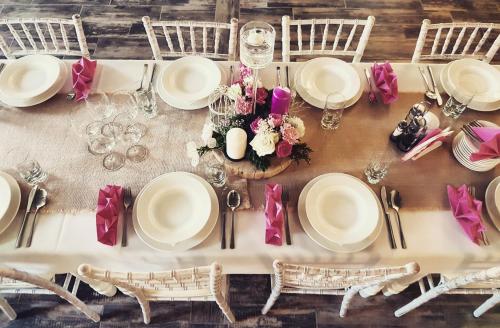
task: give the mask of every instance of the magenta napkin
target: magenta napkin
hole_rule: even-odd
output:
[[[374,63],[371,69],[374,80],[376,86],[379,90],[384,104],[388,104],[392,103],[398,99],[398,92],[397,77],[389,63],[385,62],[384,64],[380,64]]]
[[[95,73],[97,62],[83,57],[72,65],[72,75],[73,89],[75,93],[75,97],[76,101],[80,101],[86,99],[90,93],[92,81]]]
[[[492,159],[500,157],[500,128],[480,127],[473,128],[473,130],[484,142],[480,144],[480,149],[476,152],[471,154],[470,159],[472,161],[477,161],[487,159]]]
[[[486,230],[481,220],[482,202],[473,198],[467,191],[467,186],[463,185],[457,189],[452,186],[448,185],[447,190],[449,202],[452,209],[452,213],[459,223],[464,231],[473,242],[479,245],[481,238],[481,233]]]
[[[282,190],[282,186],[278,184],[266,184],[265,189],[265,201],[266,199],[265,208],[266,225],[265,236],[265,240],[266,244],[270,244],[278,246],[282,246],[282,230],[284,217],[282,201],[281,200]]]
[[[97,240],[104,244],[112,246],[116,244],[117,240],[119,216],[123,206],[123,188],[119,186],[108,185],[99,191],[96,215],[96,222]]]

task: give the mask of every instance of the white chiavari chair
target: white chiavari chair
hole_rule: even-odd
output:
[[[434,285],[431,275],[426,276],[430,288],[426,291],[424,279],[419,280],[419,284],[422,295],[421,295],[406,305],[395,311],[395,316],[400,317],[427,302],[437,297],[442,294],[456,294],[493,295],[477,308],[472,314],[477,318],[500,302],[500,267],[494,267],[489,269],[458,276],[453,278],[442,275],[438,285]]]
[[[464,58],[470,58],[479,59],[489,63],[495,55],[500,46],[500,24],[486,23],[463,22],[443,23],[431,24],[430,19],[424,19],[421,28],[412,59],[412,63],[416,63],[422,60],[454,60]],[[427,36],[431,30],[435,30],[435,33],[430,54],[422,55],[426,42]],[[493,38],[496,33],[497,35],[490,48],[486,51],[481,50],[490,36]],[[462,43],[464,36],[468,40]],[[443,36],[445,37],[443,42]]]
[[[0,34],[0,49],[6,58],[11,59],[30,54],[44,54],[57,55],[80,56],[89,57],[89,53],[80,15],[74,14],[71,19],[47,18],[22,18],[0,19],[0,27],[5,25],[16,43],[16,49],[8,45],[5,39]],[[78,42],[79,50],[73,49],[72,50],[69,37],[70,29],[74,29]],[[34,33],[33,29],[29,29],[34,26],[39,43],[35,41]],[[45,31],[49,32],[50,40],[46,35]],[[57,33],[61,33],[59,40]]]
[[[0,268],[0,294],[54,294],[64,299],[74,306],[83,313],[90,319],[95,322],[100,322],[100,316],[92,310],[76,296],[80,280],[76,277],[71,293],[69,290],[69,286],[72,275],[68,273],[62,287],[55,283],[53,278],[49,279],[36,275],[10,268]],[[0,296],[0,308],[7,316],[11,321],[17,317],[16,313],[4,298]]]
[[[282,16],[282,61],[289,62],[291,56],[319,56],[323,55],[330,56],[353,56],[352,62],[360,62],[369,39],[370,34],[376,18],[370,15],[366,20],[352,19],[321,19],[291,20],[289,16]],[[290,47],[291,26],[296,26],[297,32],[297,36],[298,50],[291,50]],[[309,47],[304,48],[302,40],[303,38],[302,30],[305,26],[310,27]],[[356,48],[352,47],[357,28],[362,27],[363,29],[357,44]],[[336,35],[332,46],[326,46],[330,30]],[[320,30],[321,44],[315,48],[316,35],[316,30]],[[349,31],[348,37],[343,45],[341,45],[341,37],[343,31]],[[324,26],[321,33],[321,25]]]
[[[214,263],[209,266],[195,267],[193,268],[158,272],[115,272],[93,267],[87,264],[80,265],[77,273],[87,280],[104,282],[115,286],[125,294],[136,298],[141,307],[145,324],[149,324],[151,320],[149,301],[215,301],[227,318],[231,323],[235,322],[235,318],[227,302],[227,293],[228,289],[227,276],[222,274],[222,266],[216,263]]]
[[[415,274],[419,272],[419,266],[413,262],[402,266],[375,268],[349,269],[344,269],[293,264],[285,263],[275,259],[273,265],[274,269],[274,273],[271,277],[272,292],[267,302],[262,310],[262,314],[266,314],[274,304],[281,293],[306,294],[343,295],[343,298],[340,310],[340,317],[344,317],[348,309],[350,301],[358,293],[363,297],[367,297],[372,296],[379,292],[383,287],[392,282]]]
[[[179,57],[189,55],[200,55],[208,58],[228,60],[232,61],[235,60],[238,25],[238,19],[232,18],[230,23],[187,21],[151,21],[150,17],[144,16],[142,19],[155,60],[163,60],[163,57]],[[161,31],[168,47],[168,51],[161,51],[159,45],[155,28]],[[196,37],[196,31],[202,31],[201,45]],[[221,40],[227,29],[229,32],[229,41]],[[221,45],[227,44],[227,52],[221,52]],[[213,31],[213,42],[208,36],[210,31]],[[185,39],[187,31],[189,37]]]

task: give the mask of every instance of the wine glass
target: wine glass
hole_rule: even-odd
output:
[[[256,99],[258,79],[258,70],[266,67],[272,62],[273,58],[276,33],[273,27],[267,23],[259,21],[250,21],[241,28],[240,33],[240,61],[246,66],[252,69],[253,75],[253,84],[252,88],[253,94],[252,98],[253,102],[253,111],[255,114],[256,104]]]

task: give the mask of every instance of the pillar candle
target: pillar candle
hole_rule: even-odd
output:
[[[231,128],[226,135],[226,153],[229,158],[236,160],[242,159],[245,155],[247,144],[247,135],[244,129],[238,128]]]
[[[271,113],[274,113],[283,115],[288,113],[290,103],[291,99],[291,94],[289,89],[287,88],[275,87],[273,90],[272,102],[271,107]]]

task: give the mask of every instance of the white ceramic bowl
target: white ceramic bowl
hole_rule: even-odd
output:
[[[160,179],[155,179],[144,188],[137,202],[137,216],[140,227],[149,237],[159,242],[167,243],[173,245],[193,237],[204,227],[208,220],[212,211],[211,206],[210,196],[203,184],[192,176],[183,172],[174,172],[165,175]]]
[[[324,237],[340,245],[347,245],[356,244],[368,238],[375,230],[378,224],[379,217],[377,200],[373,195],[370,189],[360,180],[348,175],[342,174],[326,176],[315,183],[311,188],[306,199],[306,211],[308,219],[315,230]]]
[[[208,97],[219,85],[221,81],[221,73],[216,63],[209,59],[198,56],[187,56],[172,62],[166,67],[161,76],[161,84],[165,92],[169,97],[185,103],[193,103]]]

